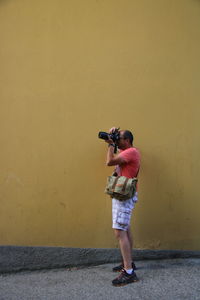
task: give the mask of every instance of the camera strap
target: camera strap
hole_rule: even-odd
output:
[[[138,170],[136,174],[135,178],[137,178],[140,170],[140,166],[139,164]]]
[[[118,145],[114,144],[115,145],[114,150],[114,154],[118,153],[117,152],[117,146]]]

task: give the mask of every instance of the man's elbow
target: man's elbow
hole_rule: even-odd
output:
[[[112,166],[113,165],[111,161],[107,161],[106,164],[106,166]]]
[[[106,164],[107,167],[110,167],[111,166],[111,162],[109,161],[107,161]]]

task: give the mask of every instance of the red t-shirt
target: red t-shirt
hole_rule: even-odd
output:
[[[139,169],[140,163],[140,154],[138,149],[132,147],[121,151],[119,155],[125,159],[126,163],[120,166],[120,176],[124,176],[130,178],[136,177]]]

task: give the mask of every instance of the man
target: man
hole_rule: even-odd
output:
[[[120,275],[112,281],[112,285],[119,286],[138,281],[138,279],[134,271],[135,267],[134,263],[132,261],[132,240],[130,226],[131,214],[137,200],[137,191],[133,197],[125,201],[121,201],[114,198],[112,200],[112,211],[113,227],[115,235],[118,240],[121,253],[123,260],[123,264],[117,267],[113,268],[113,271],[121,271]],[[108,143],[108,149],[106,162],[107,166],[116,166],[115,171],[118,176],[124,176],[130,178],[137,177],[139,169],[140,163],[140,155],[139,150],[133,147],[133,136],[131,132],[127,130],[119,130],[119,138],[116,142],[117,146],[120,151],[119,154],[114,155],[114,149],[115,145],[111,139],[105,141]],[[114,127],[109,130],[109,134],[114,132],[118,129]]]

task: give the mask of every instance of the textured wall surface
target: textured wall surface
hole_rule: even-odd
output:
[[[111,173],[111,168],[105,166],[105,143],[97,138],[98,130],[106,131],[112,126],[118,126],[132,130],[135,136],[135,145],[140,149],[142,156],[139,189],[139,202],[136,207],[132,225],[135,237],[135,248],[200,250],[200,204],[199,200],[200,188],[198,180],[200,175],[199,103],[200,91],[200,1],[196,0],[99,0],[50,1],[0,0],[0,170],[0,245],[48,246],[114,248],[116,244],[111,227],[111,200],[103,193],[107,175]]]
[[[34,270],[71,267],[79,266],[96,265],[108,263],[119,262],[121,261],[121,257],[119,249],[86,248],[52,247],[8,246],[0,246],[0,274],[3,273],[15,272],[25,270]],[[168,250],[138,250],[134,249],[133,253],[134,257],[134,261],[139,260],[146,260],[150,259],[152,260],[163,259],[186,258],[200,258],[200,251]]]

